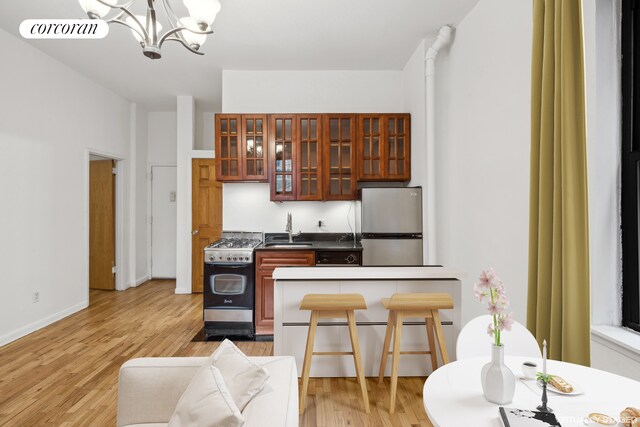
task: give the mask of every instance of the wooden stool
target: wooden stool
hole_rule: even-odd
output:
[[[385,336],[379,374],[379,384],[383,381],[389,350],[391,336],[394,335],[392,358],[391,387],[389,412],[394,413],[395,409],[399,356],[403,354],[430,354],[433,371],[437,368],[437,359],[435,348],[434,331],[439,346],[443,364],[448,364],[449,360],[440,321],[439,309],[453,309],[453,301],[449,294],[442,293],[426,294],[422,293],[410,294],[404,294],[396,293],[390,298],[381,299],[385,309],[389,310],[388,321]],[[403,322],[404,317],[415,318],[425,318],[429,347],[429,351],[400,351],[400,346]]]
[[[364,298],[359,294],[309,294],[304,296],[300,305],[300,310],[311,310],[310,321],[302,373],[302,388],[300,402],[300,414],[304,414],[312,355],[353,355],[356,371],[357,379],[360,385],[366,413],[370,414],[368,395],[363,370],[354,314],[354,310],[367,308]],[[319,318],[347,318],[352,348],[352,352],[313,352],[316,331]]]

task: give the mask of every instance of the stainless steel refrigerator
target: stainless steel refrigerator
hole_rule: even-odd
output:
[[[422,208],[422,187],[382,188],[369,188],[361,188],[361,240],[363,248],[363,265],[399,265],[408,266],[423,265]]]

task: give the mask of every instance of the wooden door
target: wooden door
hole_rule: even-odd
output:
[[[113,172],[115,165],[114,160],[95,160],[90,162],[90,213],[90,233],[89,264],[90,270],[89,287],[93,289],[115,290],[115,277],[113,271],[115,264],[115,176]]]
[[[315,265],[315,251],[304,251],[293,250],[289,251],[256,251],[255,304],[255,312],[256,334],[261,335],[273,335],[274,309],[274,281],[272,276],[275,268],[283,266],[311,266]]]
[[[241,141],[242,131],[242,126],[241,115],[217,114],[215,117],[215,142],[216,172],[218,181],[238,181],[243,179],[243,163],[241,160],[242,145]]]
[[[242,115],[242,155],[241,160],[243,164],[243,175],[241,179],[251,181],[268,181],[268,162],[267,125],[267,115]]]
[[[356,116],[352,114],[324,114],[324,154],[323,152],[325,166],[324,177],[324,200],[354,200],[356,196],[356,155],[355,151],[356,135]]]
[[[296,115],[297,135],[295,143],[297,156],[296,169],[297,178],[296,183],[296,200],[322,200],[323,195],[322,186],[322,175],[323,171],[322,162],[322,116],[318,114],[316,115]]]
[[[296,193],[295,167],[297,160],[296,147],[294,143],[294,138],[296,134],[296,124],[295,115],[270,115],[269,126],[269,156],[270,166],[271,200],[275,201],[296,200]]]
[[[358,142],[357,146],[358,158],[358,180],[363,181],[379,181],[385,179],[385,163],[383,146],[383,119],[381,115],[360,114],[358,118]]]
[[[411,177],[410,131],[410,114],[387,114],[383,116],[384,120],[385,156],[384,175],[387,180],[400,181],[408,181]]]
[[[192,292],[202,292],[204,277],[204,248],[214,241],[220,239],[222,227],[222,184],[216,180],[216,164],[214,159],[193,159],[192,164],[192,262]]]

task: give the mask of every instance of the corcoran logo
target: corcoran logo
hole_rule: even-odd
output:
[[[22,22],[19,27],[20,33],[24,38],[31,39],[101,39],[107,36],[109,30],[109,26],[105,21],[97,19],[27,19]]]
[[[231,304],[232,302],[232,300],[224,299],[224,304]]]

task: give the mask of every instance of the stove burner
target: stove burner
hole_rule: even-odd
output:
[[[257,246],[262,242],[258,239],[236,238],[223,238],[213,243],[208,247],[212,249],[218,248],[223,249],[234,248],[249,249],[253,248]]]

